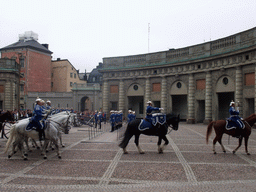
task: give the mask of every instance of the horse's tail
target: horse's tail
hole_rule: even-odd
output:
[[[212,132],[212,128],[213,124],[217,121],[211,121],[208,126],[207,129],[206,138],[206,142],[208,145],[209,136],[210,136]]]
[[[16,127],[17,126],[13,125],[10,130],[10,134],[8,140],[6,144],[5,151],[3,152],[7,153],[8,150],[11,144],[12,144],[16,137],[18,133],[16,129]]]
[[[127,144],[128,146],[129,141],[133,135],[134,134],[132,134],[130,129],[132,128],[129,122],[127,126],[127,127],[121,142],[120,141],[119,147],[123,149],[126,148]]]

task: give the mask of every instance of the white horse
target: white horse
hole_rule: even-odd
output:
[[[23,144],[26,139],[29,138],[36,140],[38,140],[39,136],[38,132],[34,130],[26,131],[26,128],[29,122],[29,119],[24,119],[14,124],[10,131],[10,136],[6,145],[5,153],[6,152],[7,152],[12,143],[12,149],[8,157],[9,159],[15,152],[15,148],[17,147],[21,150],[22,156],[26,161],[28,159],[27,158],[24,154]],[[61,157],[59,152],[59,148],[58,143],[60,129],[63,127],[67,127],[69,121],[70,115],[68,114],[59,114],[61,115],[52,116],[46,120],[45,136],[45,140],[43,148],[42,153],[43,154],[45,159],[47,158],[46,153],[46,147],[51,140],[55,145],[57,150],[57,154],[60,159]]]

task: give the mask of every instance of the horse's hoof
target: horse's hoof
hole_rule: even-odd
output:
[[[16,152],[18,151],[14,151],[14,154],[18,153]]]
[[[250,155],[250,153],[247,153],[247,155]]]
[[[52,152],[54,149],[55,148],[52,148]]]
[[[24,154],[24,156],[28,156],[28,154]]]
[[[139,153],[141,154],[145,154],[145,152],[143,151],[141,152]]]
[[[163,151],[160,151],[157,153],[162,154],[163,154]]]
[[[25,161],[29,160],[25,157],[24,160]]]
[[[124,151],[123,154],[128,154],[128,151]]]
[[[37,147],[38,151],[40,148],[41,147]]]
[[[11,155],[8,155],[9,160],[11,157]]]
[[[59,159],[61,159],[61,156],[58,156]]]
[[[47,159],[46,155],[44,158],[45,159]]]
[[[214,154],[217,154],[215,151]]]
[[[50,151],[46,150],[46,154],[47,153]]]
[[[35,148],[35,146],[31,146],[34,148]]]
[[[237,153],[235,152],[237,151],[233,151],[233,154]]]
[[[65,146],[66,145],[62,145],[63,149]]]
[[[225,153],[226,153],[226,151],[222,151]]]

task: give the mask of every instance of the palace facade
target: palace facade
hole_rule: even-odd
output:
[[[246,117],[256,111],[255,99],[256,95],[255,91],[256,51],[256,27],[252,29],[217,40],[179,49],[172,49],[160,52],[128,56],[103,58],[103,67],[99,70],[103,75],[102,98],[103,111],[118,110],[123,110],[126,116],[129,109],[135,110],[138,118],[145,118],[146,104],[148,100],[152,100],[155,106],[164,108],[164,113],[171,113],[180,114],[182,119],[190,123],[202,122],[207,123],[212,120],[224,119],[229,117],[229,105],[232,100],[239,104],[240,114],[241,117]]]

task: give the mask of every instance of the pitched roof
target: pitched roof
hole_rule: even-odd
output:
[[[36,50],[47,53],[51,54],[54,52],[52,52],[46,48],[46,47],[34,40],[29,40],[27,41],[21,40],[17,42],[7,46],[0,49],[0,51],[12,49],[23,48],[28,48]]]

